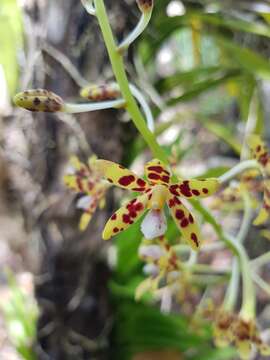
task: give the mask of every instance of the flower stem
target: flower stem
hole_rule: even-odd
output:
[[[236,258],[235,260],[234,258],[230,282],[226,292],[225,298],[223,304],[223,308],[228,311],[233,309],[236,303],[238,294],[237,290],[239,286],[240,274],[239,264]],[[249,229],[252,219],[252,211],[251,207],[250,200],[248,193],[243,191],[244,209],[244,214],[240,229],[236,238],[239,243],[243,243],[248,233]]]
[[[133,95],[141,106],[144,112],[146,119],[147,125],[150,131],[153,132],[155,131],[155,128],[153,116],[150,108],[142,93],[140,91],[135,85],[131,84],[130,85],[130,89]]]
[[[230,180],[239,174],[248,169],[253,168],[259,169],[259,166],[256,160],[248,160],[241,162],[219,177],[218,180],[221,182],[219,183],[224,183]]]
[[[117,48],[119,53],[123,53],[131,44],[133,42],[138,38],[145,29],[147,26],[151,18],[152,11],[146,11],[148,12],[143,12],[137,25],[129,35],[119,44],[118,48]]]
[[[150,148],[154,156],[158,158],[166,164],[168,164],[168,162],[166,154],[156,141],[154,134],[148,129],[136,101],[133,96],[130,89],[129,84],[124,65],[122,56],[123,55],[119,54],[109,22],[103,0],[94,0],[96,15],[100,26],[111,63],[114,74],[121,91],[122,95],[126,102],[126,109],[131,117],[132,120],[140,133]]]
[[[241,309],[241,316],[246,319],[249,319],[255,316],[255,303],[256,305],[255,291],[252,279],[252,271],[249,259],[244,247],[240,242],[235,240],[231,235],[225,233],[221,225],[217,222],[215,218],[208,209],[204,208],[199,201],[192,200],[193,207],[197,209],[201,214],[205,220],[211,225],[218,236],[225,244],[238,258],[239,265],[243,279],[243,305]]]
[[[114,108],[120,108],[125,106],[125,100],[121,99],[118,100],[108,101],[83,103],[81,104],[65,103],[64,110],[64,112],[69,113],[78,113],[87,112],[105,109]]]
[[[251,264],[253,269],[257,269],[257,268],[262,266],[265,265],[265,264],[270,262],[270,251],[264,254],[260,256],[259,256],[253,260],[252,259]]]

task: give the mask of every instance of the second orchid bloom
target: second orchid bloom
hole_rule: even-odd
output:
[[[193,249],[198,250],[201,242],[199,228],[195,221],[193,216],[183,203],[182,198],[186,199],[206,197],[216,192],[219,185],[218,179],[212,178],[200,180],[195,179],[187,180],[180,179],[177,183],[172,182],[171,174],[161,161],[155,159],[149,162],[145,166],[145,173],[147,181],[139,177],[134,173],[118,164],[110,161],[100,159],[95,161],[95,167],[109,182],[119,187],[140,193],[140,195],[127,203],[112,215],[106,224],[103,233],[103,238],[106,240],[126,229],[140,218],[146,210],[149,210],[141,225],[141,229],[146,239],[153,239],[164,234],[167,228],[166,219],[164,212],[164,206],[167,205],[174,220],[177,226],[180,230],[185,240],[190,244]]]

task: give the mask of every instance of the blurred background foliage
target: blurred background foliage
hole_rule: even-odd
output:
[[[176,162],[183,161],[186,170],[193,176],[218,176],[239,159],[246,121],[249,121],[254,130],[262,134],[268,140],[270,136],[269,118],[270,110],[269,100],[270,78],[270,4],[266,1],[199,1],[155,0],[155,7],[150,25],[132,48],[132,66],[128,67],[130,74],[140,88],[144,90],[157,121],[156,133],[167,152]],[[134,290],[143,279],[142,264],[136,255],[141,239],[138,223],[115,239],[115,245],[119,256],[109,284],[110,293],[114,311],[114,324],[110,338],[112,359],[127,360],[138,354],[148,351],[172,350],[176,352],[179,359],[207,360],[236,359],[233,349],[215,349],[211,344],[211,329],[202,325],[199,332],[190,327],[188,315],[181,314],[165,315],[160,313],[158,308],[151,306],[152,299],[146,298],[140,303],[134,302]],[[25,2],[18,3],[14,0],[0,0],[0,104],[5,104],[4,93],[8,88],[9,101],[16,90],[20,89],[19,67],[23,73],[24,62],[23,41],[25,32],[23,20],[26,11]],[[35,349],[30,349],[35,340],[37,315],[35,307],[29,309],[28,299],[23,296],[13,276],[3,276],[2,282],[10,288],[11,296],[2,310],[11,341],[24,359],[35,359]],[[125,146],[122,163],[127,166],[139,163],[145,146],[140,137],[135,136]],[[169,223],[168,236],[173,240],[177,234],[173,223]],[[134,8],[133,17],[135,23],[138,15],[134,2],[121,0]]]

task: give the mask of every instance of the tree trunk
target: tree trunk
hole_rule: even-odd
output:
[[[62,178],[70,154],[76,154],[84,161],[94,152],[99,157],[120,162],[123,155],[123,139],[130,131],[130,126],[120,122],[121,112],[109,110],[75,116],[52,114],[35,114],[23,112],[16,114],[14,127],[19,119],[22,127],[22,135],[27,148],[25,152],[25,167],[23,162],[14,164],[15,172],[21,171],[21,179],[14,184],[23,213],[28,236],[36,239],[39,247],[36,263],[32,265],[37,274],[36,287],[36,295],[40,310],[38,325],[38,338],[36,346],[39,359],[63,360],[98,359],[108,358],[109,344],[108,338],[111,326],[111,316],[107,285],[110,273],[102,255],[104,246],[100,236],[105,219],[109,217],[113,199],[110,193],[106,210],[97,212],[84,234],[78,231],[79,212],[75,208],[75,196],[64,188]],[[45,2],[34,2],[25,18],[26,30],[26,59],[22,81],[22,88],[45,88],[58,94],[65,99],[77,99],[82,78],[77,74],[73,79],[71,63],[90,82],[99,82],[112,76],[107,56],[96,19],[89,17],[78,0],[52,0]],[[107,1],[112,21],[117,37],[122,37],[129,25],[127,23],[129,7],[123,2]]]

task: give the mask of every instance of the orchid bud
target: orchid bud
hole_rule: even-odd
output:
[[[14,103],[18,106],[30,111],[37,112],[37,111],[44,112],[55,112],[64,111],[65,105],[63,99],[54,93],[43,89],[34,89],[32,90],[27,90],[23,92],[16,94],[14,98]]]
[[[109,83],[107,84],[98,85],[96,84],[89,85],[89,86],[82,89],[80,93],[81,97],[86,98],[89,100],[94,101],[104,101],[113,100],[121,97],[121,93],[119,87],[116,83]]]
[[[137,0],[137,4],[141,12],[144,13],[150,11],[152,11],[154,3],[154,0]]]

